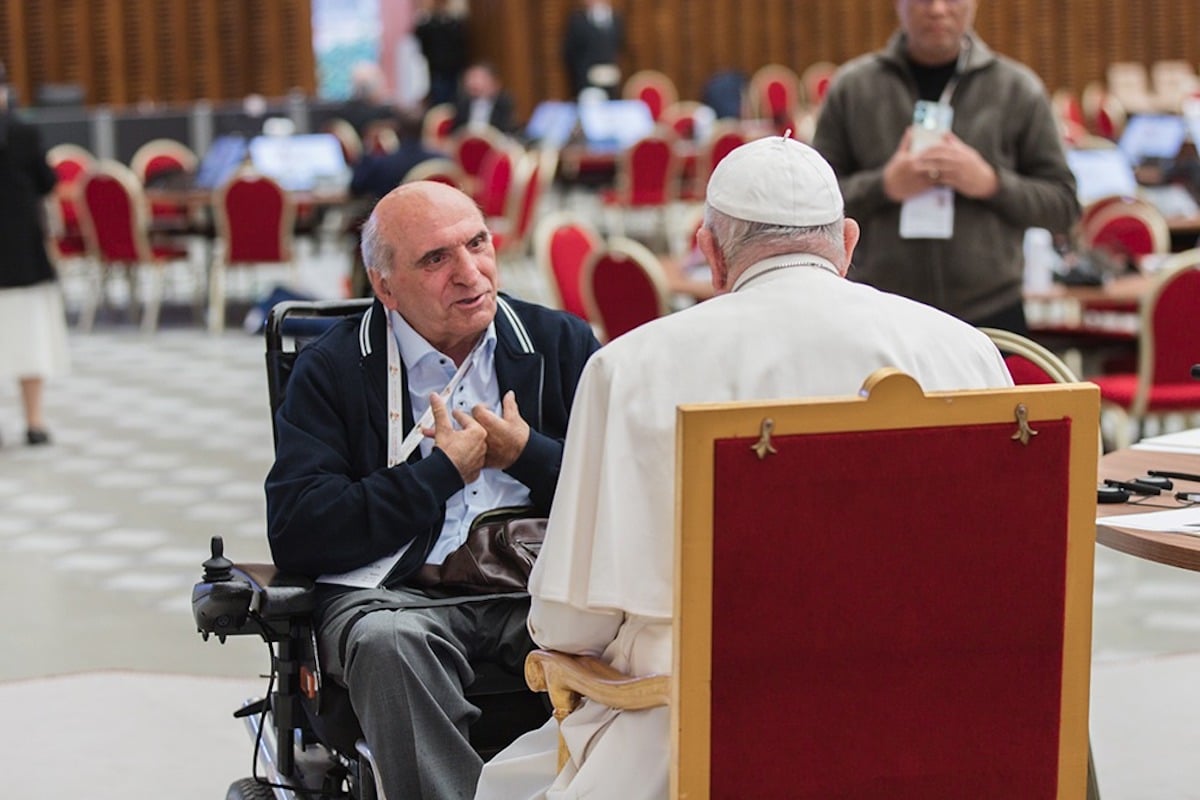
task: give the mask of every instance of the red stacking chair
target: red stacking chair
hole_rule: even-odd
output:
[[[603,241],[598,231],[586,220],[569,211],[556,211],[547,215],[539,221],[535,230],[533,247],[535,260],[555,295],[559,307],[585,320],[590,319],[582,292],[584,266],[592,255],[603,247]]]
[[[290,195],[275,181],[268,177],[248,170],[238,172],[217,191],[214,201],[218,247],[210,269],[209,284],[208,329],[215,333],[222,332],[225,323],[226,271],[227,267],[278,264],[294,266],[293,251],[296,206]]]
[[[1142,256],[1167,253],[1170,249],[1170,232],[1168,224],[1162,213],[1149,202],[1134,198],[1121,198],[1115,201],[1107,197],[1096,202],[1100,204],[1086,211],[1080,225],[1080,239],[1084,247],[1104,249],[1136,267]]]
[[[82,178],[79,188],[81,227],[89,254],[99,268],[93,291],[81,315],[79,327],[88,331],[92,326],[97,308],[107,296],[107,281],[114,272],[120,270],[128,281],[131,309],[138,301],[139,275],[146,284],[141,324],[144,331],[156,330],[164,291],[166,265],[172,261],[187,262],[188,249],[171,241],[152,239],[149,232],[150,212],[142,185],[130,169],[115,161],[104,160]]]
[[[667,108],[678,101],[678,93],[674,82],[664,73],[657,70],[646,69],[634,73],[625,82],[622,89],[622,98],[627,99],[637,99],[643,101],[650,110],[652,118],[657,122]]]
[[[449,153],[453,150],[451,146],[452,132],[456,111],[453,103],[442,103],[429,108],[422,118],[421,138],[425,148],[438,152]]]
[[[149,186],[170,175],[190,175],[195,173],[198,165],[198,158],[192,150],[180,142],[169,139],[154,139],[143,144],[134,154],[130,162],[130,168],[144,186]],[[155,200],[150,203],[151,223],[156,230],[186,231],[189,226],[189,209],[186,203]]]
[[[514,184],[520,158],[522,154],[517,148],[504,144],[491,149],[484,155],[476,177],[474,198],[486,218],[502,218],[506,214],[510,193]]]
[[[1200,305],[1200,249],[1193,249],[1170,257],[1155,276],[1153,286],[1141,300],[1139,348],[1137,371],[1096,376],[1091,380],[1099,386],[1105,407],[1118,421],[1114,445],[1119,449],[1130,445],[1130,421],[1132,417],[1137,437],[1141,436],[1146,418],[1156,414],[1200,412],[1200,382],[1191,378],[1190,368],[1200,360],[1200,339],[1197,335],[1197,322]]]
[[[504,218],[489,221],[498,257],[523,256],[528,250],[530,234],[538,215],[541,202],[551,185],[558,165],[558,150],[546,149],[523,154],[517,162],[516,173],[510,192]]]
[[[837,65],[829,61],[817,61],[806,68],[801,75],[801,80],[809,106],[819,108],[822,103],[837,70]]]
[[[603,342],[607,342],[640,325],[669,313],[669,291],[667,278],[659,261],[647,248],[635,241],[621,237],[613,237],[600,249],[590,256],[583,269],[581,291],[588,313],[587,318],[599,329],[598,338]]]
[[[458,163],[468,182],[468,193],[474,195],[482,169],[489,154],[496,150],[504,148],[512,143],[501,131],[493,127],[475,128],[467,127],[457,133],[451,141],[450,147],[454,160]]]
[[[751,77],[747,91],[750,118],[770,121],[782,133],[785,128],[793,127],[793,121],[803,105],[803,88],[800,79],[792,69],[780,64],[768,64],[758,69]]]
[[[616,187],[601,193],[605,206],[616,211],[614,224],[610,225],[611,230],[619,235],[624,234],[625,216],[637,211],[650,211],[659,214],[661,231],[665,239],[665,218],[670,205],[678,199],[681,163],[676,146],[677,138],[671,130],[659,125],[653,132],[634,143],[618,155],[616,166]]]
[[[1000,351],[1016,385],[1031,385],[1055,383],[1073,383],[1079,381],[1071,369],[1055,354],[1038,343],[1023,336],[1005,330],[990,328],[979,329],[988,336]]]
[[[78,192],[79,184],[83,175],[95,168],[96,158],[84,148],[71,144],[60,144],[49,149],[46,159],[58,177],[51,208],[54,223],[51,241],[55,256],[59,259],[77,258],[86,255],[87,249],[81,227]]]

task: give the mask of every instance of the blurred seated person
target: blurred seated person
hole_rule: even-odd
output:
[[[361,61],[354,65],[351,75],[351,94],[339,110],[339,116],[351,124],[361,137],[372,122],[390,119],[395,114],[395,110],[387,95],[387,87],[383,72],[377,63]]]
[[[465,127],[476,128],[489,125],[505,133],[514,133],[517,128],[514,112],[514,101],[510,94],[502,88],[501,80],[494,66],[485,62],[480,62],[471,65],[463,74],[462,89],[456,101],[455,115],[452,130],[456,132]]]
[[[399,141],[399,148],[392,153],[378,154],[365,153],[353,168],[350,190],[352,196],[361,197],[381,198],[401,183],[405,175],[416,165],[432,158],[444,157],[441,153],[427,149],[421,140],[421,120],[415,113],[406,111],[395,114],[394,122]]]

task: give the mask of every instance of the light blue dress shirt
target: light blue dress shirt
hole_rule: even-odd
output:
[[[525,505],[530,502],[530,492],[526,486],[502,470],[485,467],[478,478],[448,499],[443,529],[426,562],[438,565],[465,540],[471,521],[482,512],[499,507]],[[438,351],[419,334],[397,313],[389,312],[400,356],[407,372],[409,398],[414,419],[419,419],[429,407],[429,395],[443,391],[457,370],[457,366],[450,357]],[[470,357],[476,361],[447,402],[447,408],[469,414],[476,405],[481,404],[501,415],[501,396],[495,369],[496,330],[494,320],[485,332],[483,340]],[[421,457],[428,457],[434,446],[433,438],[425,437],[420,444]]]

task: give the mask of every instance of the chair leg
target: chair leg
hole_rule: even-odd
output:
[[[214,258],[210,269],[207,326],[210,333],[219,334],[223,332],[225,319],[224,287],[225,283],[225,266],[222,259]]]
[[[142,311],[141,328],[144,333],[154,333],[157,328],[165,291],[165,265],[158,263],[141,266],[141,270],[147,275],[148,286],[146,299]]]
[[[85,266],[85,295],[78,322],[79,329],[84,332],[92,332],[97,312],[102,301],[105,288],[105,275],[106,269],[103,264],[93,264],[89,262]]]

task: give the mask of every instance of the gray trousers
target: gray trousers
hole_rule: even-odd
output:
[[[468,741],[468,727],[481,712],[464,697],[464,688],[474,680],[473,661],[491,660],[520,673],[526,655],[533,645],[525,625],[530,602],[527,595],[432,600],[415,591],[365,590],[343,594],[324,606],[319,613],[318,646],[324,674],[347,686],[353,708],[376,761],[388,800],[472,799],[483,763]]]

